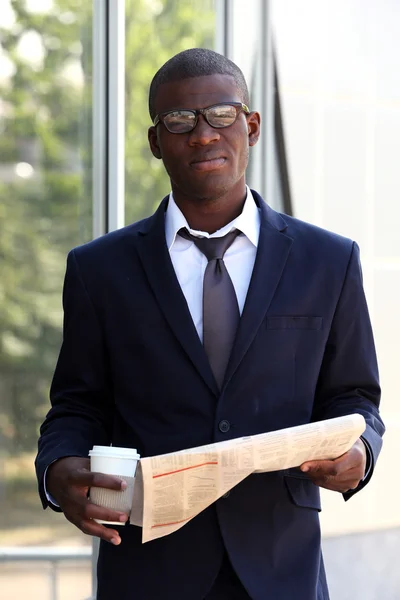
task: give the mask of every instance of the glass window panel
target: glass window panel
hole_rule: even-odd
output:
[[[70,550],[90,544],[90,540],[78,532],[63,516],[41,508],[33,466],[39,426],[48,410],[48,390],[60,345],[62,316],[61,294],[66,254],[73,247],[92,238],[91,129],[91,46],[92,14],[91,3],[78,0],[3,0],[1,4],[0,87],[0,444],[0,545],[24,551],[37,546],[44,547],[68,546]],[[31,561],[0,563],[0,590],[3,598],[50,600],[52,584],[58,588],[59,600],[89,597],[91,590],[90,559],[71,560],[60,566],[56,582],[51,563]]]
[[[151,155],[147,139],[147,131],[151,123],[148,110],[148,92],[151,79],[159,68],[173,55],[183,50],[194,47],[203,47],[214,48],[215,26],[215,0],[203,0],[200,7],[198,0],[126,0],[126,183],[126,222],[130,223],[151,214],[164,196],[170,192],[170,184],[162,163]]]

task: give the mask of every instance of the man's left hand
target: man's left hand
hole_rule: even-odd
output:
[[[300,466],[300,470],[306,473],[314,484],[327,489],[343,493],[356,488],[364,477],[365,473],[367,456],[365,445],[361,439],[358,439],[349,451],[338,458],[333,460],[307,461]]]

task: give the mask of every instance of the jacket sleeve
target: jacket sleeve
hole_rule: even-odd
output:
[[[88,457],[88,452],[94,444],[105,445],[110,444],[114,410],[106,348],[99,317],[85,287],[83,279],[80,273],[75,251],[71,251],[68,257],[63,294],[64,319],[63,334],[63,341],[53,379],[50,392],[51,407],[40,430],[36,468],[39,485],[39,491],[44,508],[49,505],[43,485],[44,474],[49,465],[57,459],[68,456]]]
[[[366,421],[366,429],[362,437],[366,444],[369,461],[366,476],[356,489],[344,495],[346,500],[357,491],[366,485],[371,477],[382,445],[382,436],[385,429],[379,414],[380,392],[378,369],[372,330],[363,286],[358,244],[353,243],[345,277],[326,346],[320,372],[316,394],[313,419],[320,420],[358,412],[363,415]]]

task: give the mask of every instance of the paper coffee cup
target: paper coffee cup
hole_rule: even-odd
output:
[[[131,511],[133,496],[136,470],[138,461],[141,458],[136,449],[115,447],[113,446],[95,446],[89,452],[91,471],[117,476],[127,482],[127,488],[123,491],[116,491],[104,488],[94,487],[90,488],[90,500],[96,505],[127,513],[129,515]],[[99,523],[112,524],[121,526],[124,523],[118,522],[95,520]]]

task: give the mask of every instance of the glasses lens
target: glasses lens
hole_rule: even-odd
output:
[[[174,111],[169,113],[164,116],[163,120],[166,127],[170,132],[175,133],[183,133],[188,132],[193,129],[195,123],[196,117],[195,113],[189,110],[182,110],[180,111]]]
[[[206,111],[207,120],[212,127],[219,128],[223,128],[232,125],[235,121],[237,116],[237,112],[235,106],[229,105],[221,105],[223,104],[211,107]]]

